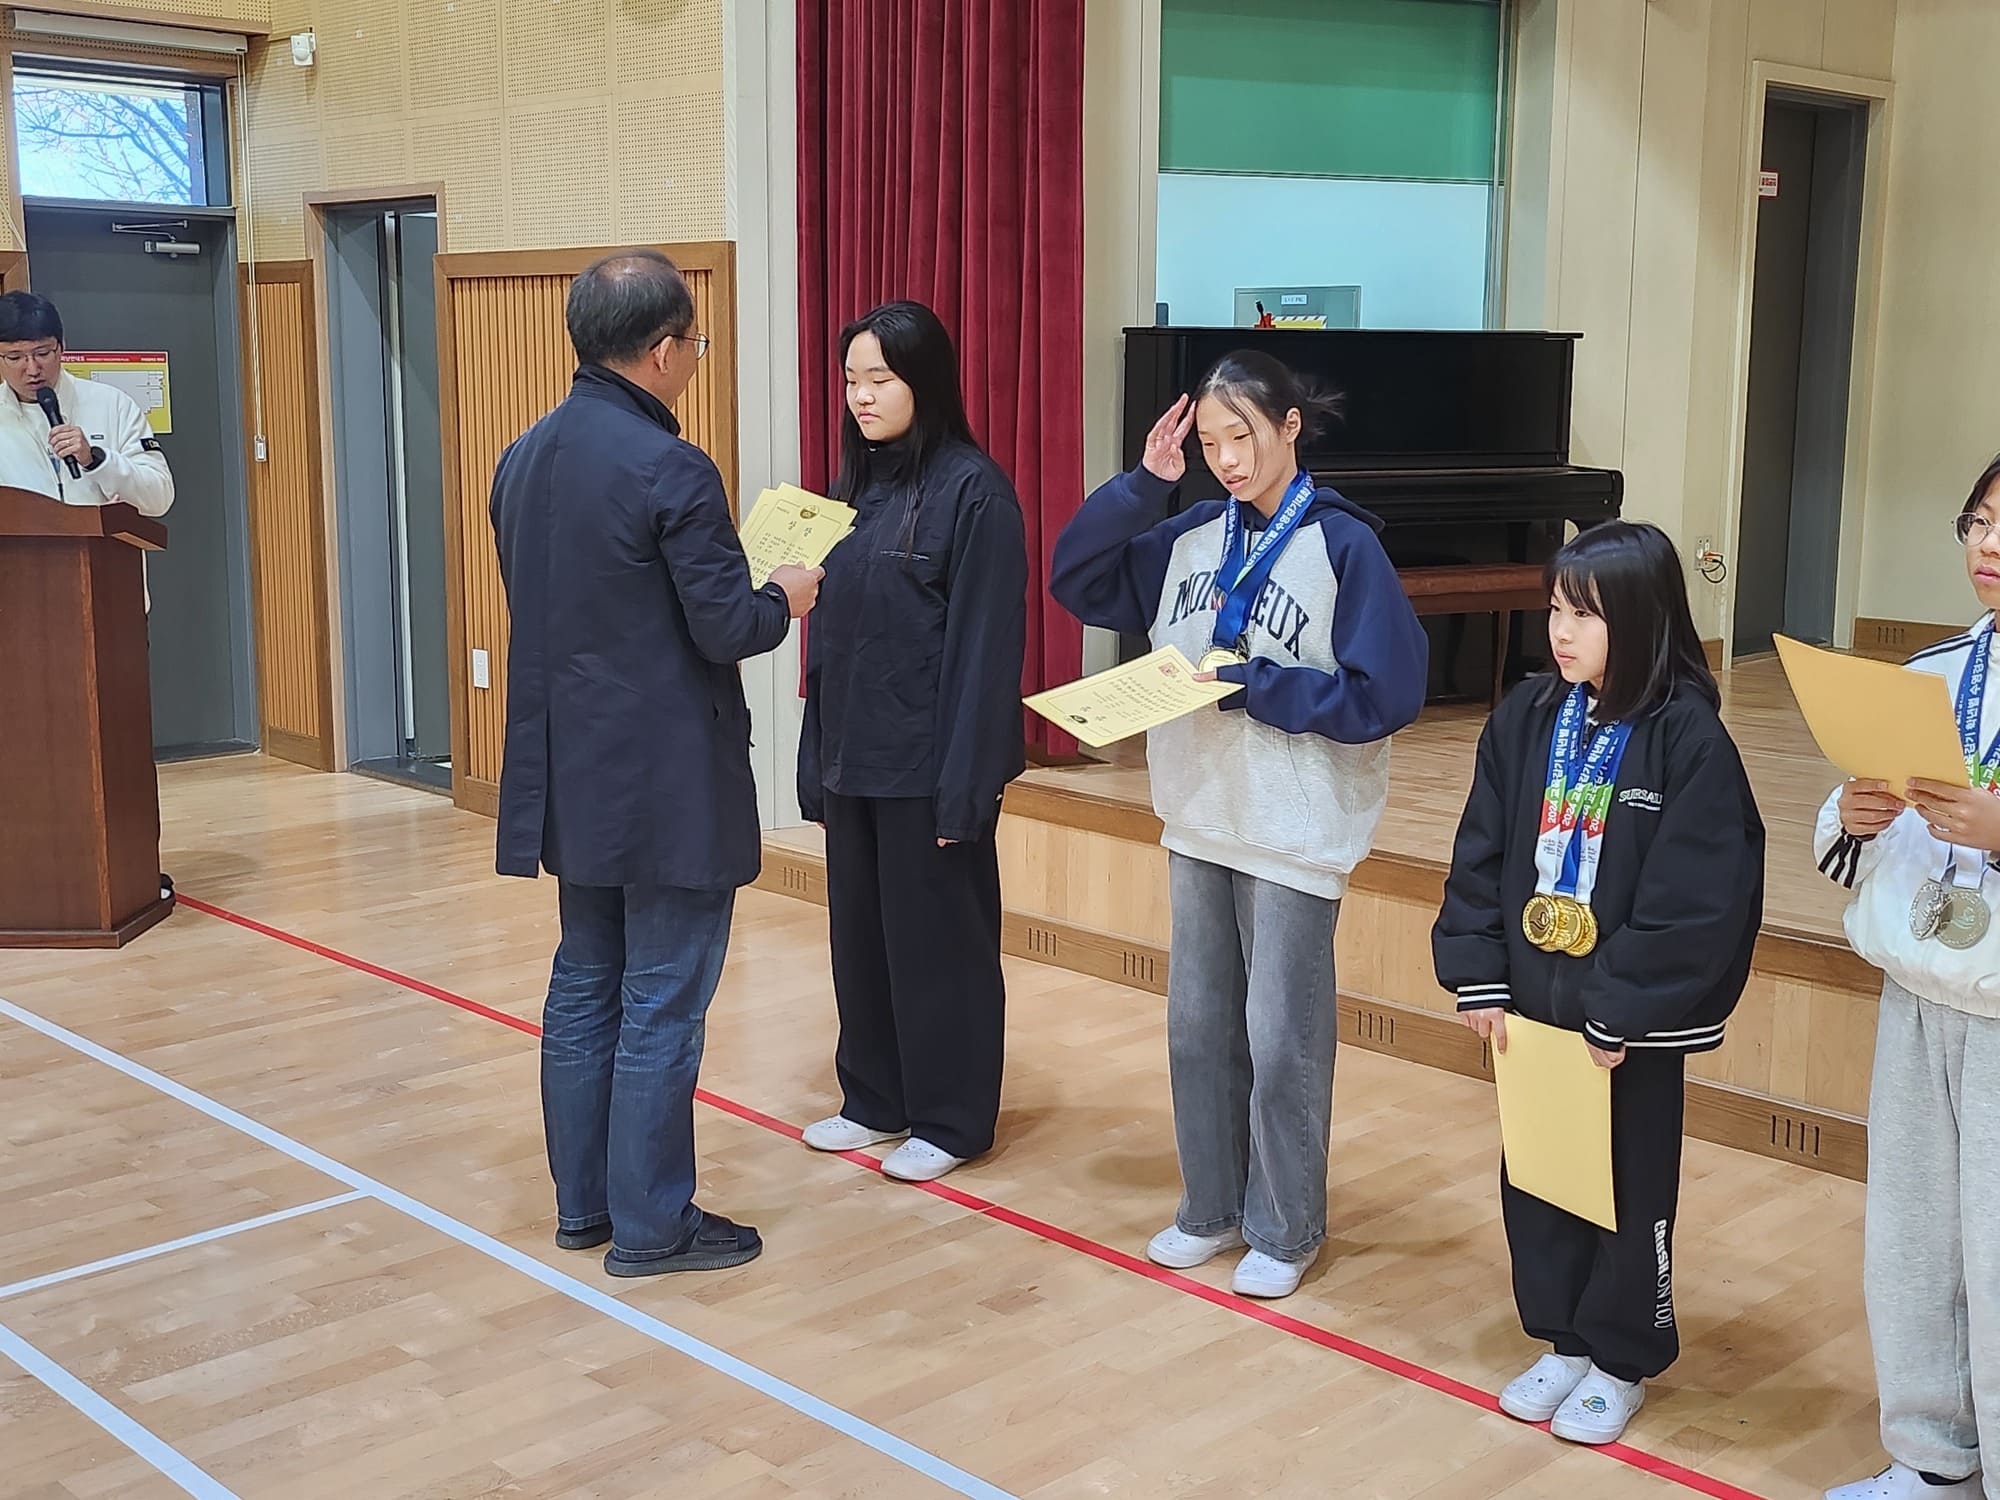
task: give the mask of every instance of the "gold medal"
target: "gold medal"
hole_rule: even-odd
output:
[[[1559,926],[1559,911],[1556,899],[1546,894],[1537,894],[1527,903],[1522,916],[1523,933],[1529,942],[1540,951],[1549,952],[1557,951],[1556,938]]]
[[[1582,935],[1585,918],[1584,910],[1574,898],[1559,895],[1554,898],[1557,906],[1557,923],[1552,952],[1567,953]]]
[[[1575,906],[1578,922],[1577,936],[1562,950],[1569,956],[1580,958],[1588,956],[1595,949],[1599,936],[1599,926],[1592,909],[1577,902]]]
[[[1198,671],[1205,673],[1215,672],[1222,667],[1245,664],[1249,659],[1247,653],[1238,648],[1215,646],[1202,655],[1197,664]]]

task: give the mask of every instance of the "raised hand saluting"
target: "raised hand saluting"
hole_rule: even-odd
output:
[[[1187,466],[1183,444],[1194,422],[1194,403],[1184,394],[1158,420],[1148,434],[1142,459],[1143,467],[1159,478],[1168,481],[1178,481],[1184,476]]]

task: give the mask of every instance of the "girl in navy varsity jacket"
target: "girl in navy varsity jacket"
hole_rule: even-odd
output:
[[[1173,923],[1168,1004],[1170,1071],[1184,1196],[1174,1224],[1154,1237],[1147,1252],[1156,1263],[1186,1269],[1248,1243],[1233,1283],[1240,1294],[1278,1298],[1295,1290],[1326,1235],[1326,1180],[1336,1023],[1332,943],[1347,875],[1367,854],[1387,797],[1388,737],[1417,717],[1426,684],[1426,641],[1368,515],[1300,470],[1296,444],[1337,405],[1266,354],[1229,354],[1153,427],[1142,466],[1101,486],[1063,532],[1055,549],[1050,592],[1083,622],[1168,644],[1243,692],[1149,733],[1148,757],[1154,805],[1165,826]],[[1197,428],[1205,460],[1233,497],[1169,514],[1190,428]]]
[[[1919,653],[1909,667],[1942,677],[1952,692],[1971,785],[1848,783],[1832,792],[1819,817],[1816,842],[1822,872],[1857,893],[1844,922],[1854,951],[1884,972],[1869,1109],[1864,1292],[1879,1389],[1882,1440],[1893,1463],[1879,1475],[1828,1492],[1833,1500],[2000,1500],[2000,924],[1991,918],[2000,893],[2000,666],[1993,611],[2000,606],[2000,458],[1976,480],[1955,523],[1972,589],[1986,612],[1971,628]]]
[[[1508,696],[1484,730],[1432,944],[1439,983],[1456,992],[1465,1022],[1504,1051],[1508,1012],[1581,1033],[1598,1065],[1611,1069],[1612,1155],[1618,1230],[1610,1232],[1514,1188],[1502,1171],[1501,1199],[1518,1308],[1527,1333],[1553,1347],[1500,1394],[1503,1411],[1581,1443],[1614,1442],[1643,1401],[1643,1385],[1678,1355],[1670,1257],[1679,1186],[1685,1055],[1715,1048],[1745,985],[1763,905],[1764,831],[1735,747],[1718,716],[1719,695],[1690,616],[1681,564],[1669,539],[1653,526],[1611,523],[1583,533],[1551,561],[1550,639],[1559,674],[1531,679]]]

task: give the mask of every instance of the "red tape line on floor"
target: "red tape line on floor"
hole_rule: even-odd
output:
[[[1499,1412],[1497,1398],[1487,1391],[1277,1310],[1274,1306],[1219,1289],[1136,1256],[940,1181],[906,1185],[1116,1268],[1131,1273],[1485,1411]],[[200,913],[534,1037],[543,1034],[538,1024],[358,957],[182,893],[176,902]],[[1765,1500],[1755,1493],[1620,1442],[1589,1450],[1716,1500]],[[696,1089],[696,1099],[718,1111],[795,1141],[801,1138],[801,1127],[705,1089]],[[881,1161],[859,1151],[838,1154],[850,1163],[881,1174]]]

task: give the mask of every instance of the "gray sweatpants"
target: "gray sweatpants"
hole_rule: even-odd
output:
[[[1884,1447],[1900,1463],[1956,1481],[1983,1469],[1987,1500],[2000,1500],[2000,1023],[1919,999],[1890,980],[1882,995],[1870,1106],[1864,1284],[1880,1397]]]
[[[1333,939],[1339,903],[1178,854],[1170,855],[1172,935],[1167,1022],[1175,1133],[1185,1192],[1176,1223],[1187,1234],[1214,1235],[1239,1224],[1250,1246],[1283,1261],[1299,1261],[1315,1253],[1326,1234],[1326,1185],[1337,1018]]]

